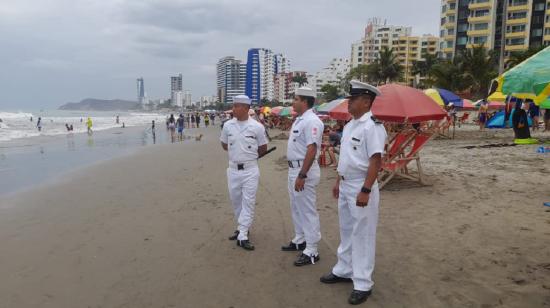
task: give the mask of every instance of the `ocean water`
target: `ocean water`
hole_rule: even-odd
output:
[[[93,124],[93,131],[100,131],[123,126],[122,123],[127,127],[149,125],[153,119],[159,128],[164,124],[166,115],[155,113],[123,112],[75,111],[56,110],[36,111],[4,111],[0,110],[0,143],[7,141],[24,138],[44,136],[51,136],[67,134],[67,130],[65,124],[73,125],[74,133],[80,133],[87,132],[86,121],[87,117],[91,117]],[[36,127],[39,116],[42,120],[42,130],[40,133]],[[115,122],[117,114],[119,117],[119,125]]]

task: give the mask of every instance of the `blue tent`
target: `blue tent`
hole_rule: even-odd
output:
[[[497,113],[487,122],[486,127],[489,128],[504,128],[504,122],[505,112],[501,111]],[[514,110],[512,110],[509,120],[508,127],[512,128],[512,117],[514,113]],[[532,121],[530,117],[528,117],[528,125],[532,127]]]

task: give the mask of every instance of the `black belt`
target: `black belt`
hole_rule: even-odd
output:
[[[301,162],[303,162],[303,160],[288,160],[288,164],[290,168],[296,168],[301,167]],[[293,162],[297,162],[297,167],[295,167]]]

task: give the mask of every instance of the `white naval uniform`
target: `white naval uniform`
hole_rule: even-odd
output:
[[[259,171],[257,163],[258,155],[258,148],[263,145],[267,144],[267,139],[265,133],[265,128],[258,122],[249,117],[247,121],[239,121],[235,118],[226,122],[223,127],[220,139],[221,142],[227,144],[229,160],[229,166],[227,170],[227,177],[229,194],[234,210],[235,219],[238,225],[238,240],[248,240],[248,231],[253,221],[256,193],[259,181]],[[242,164],[243,169],[239,170],[238,165]]]
[[[375,122],[372,118],[372,113],[368,112],[359,119],[350,121],[344,128],[341,142],[339,162],[337,168],[339,176],[344,176],[340,179],[338,204],[340,235],[341,242],[337,251],[338,260],[332,271],[336,276],[353,279],[354,290],[367,291],[373,288],[372,274],[374,269],[375,256],[376,231],[379,209],[379,191],[377,181],[371,188],[368,204],[365,208],[356,206],[356,199],[365,181],[369,165],[369,158],[376,153],[383,154],[385,141],[387,136],[384,126]]]
[[[306,248],[303,253],[309,256],[318,256],[317,245],[321,238],[319,217],[316,206],[316,187],[319,183],[320,179],[320,169],[317,161],[320,151],[324,126],[322,122],[313,111],[309,109],[296,119],[291,128],[287,149],[287,158],[289,162],[288,183],[288,188],[292,218],[295,231],[295,235],[292,241],[295,244],[300,244],[306,241]],[[307,150],[307,146],[315,143],[317,146],[317,151],[315,159],[305,178],[304,190],[300,192],[295,191],[295,182],[301,169]]]

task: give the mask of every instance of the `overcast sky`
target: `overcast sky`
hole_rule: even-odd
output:
[[[413,34],[438,33],[440,0],[234,0],[16,0],[0,0],[0,109],[17,109],[54,108],[66,102],[73,102],[89,97],[109,99],[116,98],[136,100],[136,78],[143,76],[147,95],[151,98],[169,97],[169,76],[182,72],[184,88],[191,90],[194,100],[203,95],[215,95],[215,65],[219,58],[230,54],[245,61],[248,48],[263,47],[284,53],[290,58],[292,70],[316,71],[327,65],[332,57],[349,57],[351,43],[360,39],[369,18],[382,16],[391,24],[413,26]]]

